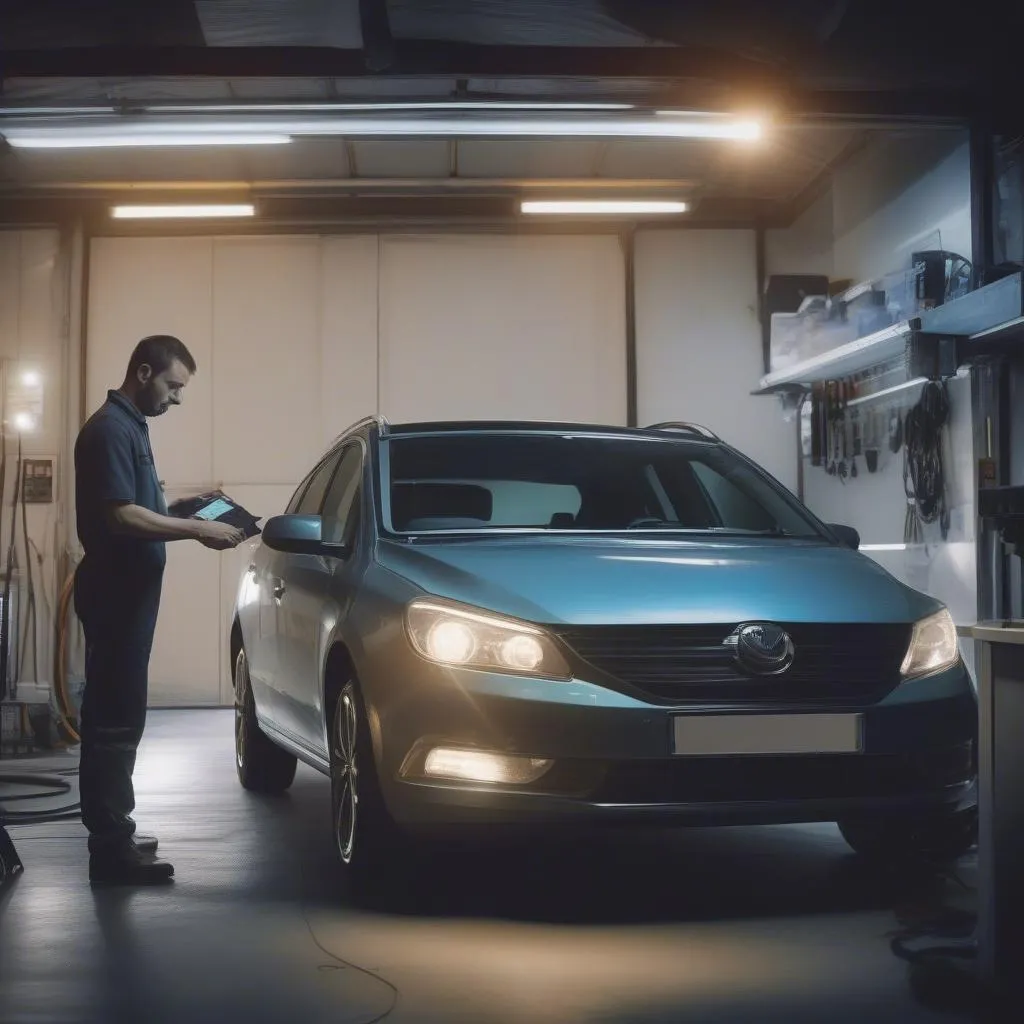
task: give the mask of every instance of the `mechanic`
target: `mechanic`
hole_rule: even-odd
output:
[[[74,604],[86,638],[86,679],[81,710],[80,794],[83,821],[89,833],[89,875],[91,883],[140,884],[169,881],[174,867],[156,856],[157,839],[135,834],[133,772],[146,717],[149,661],[160,599],[167,541],[191,538],[216,551],[236,547],[244,537],[240,531],[223,523],[170,517],[155,466],[146,421],[181,403],[183,390],[196,370],[196,362],[179,338],[158,334],[140,340],[131,356],[125,379],[83,426],[75,445],[77,527],[84,554],[74,579]]]

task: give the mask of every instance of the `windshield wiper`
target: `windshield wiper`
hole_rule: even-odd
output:
[[[779,527],[775,527],[761,530],[727,527],[709,527],[706,532],[724,535],[771,537],[790,538],[796,535]]]

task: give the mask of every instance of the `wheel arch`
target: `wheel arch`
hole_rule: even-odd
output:
[[[369,727],[371,741],[375,758],[380,764],[381,748],[381,734],[380,725],[375,710],[367,699],[365,690],[360,683],[357,667],[349,647],[342,638],[334,639],[325,659],[323,686],[323,710],[325,737],[329,737],[338,700],[345,685],[351,681],[355,683],[359,691]]]
[[[232,681],[233,690],[235,686],[235,667],[238,656],[243,646],[243,635],[240,621],[236,614],[233,620],[229,636],[229,676]]]

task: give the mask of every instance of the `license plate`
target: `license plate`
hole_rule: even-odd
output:
[[[859,753],[863,748],[862,716],[858,714],[780,714],[749,715],[739,714],[678,716],[674,718],[674,754],[685,756],[769,755]]]

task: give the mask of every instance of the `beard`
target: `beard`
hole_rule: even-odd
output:
[[[139,402],[140,408],[144,415],[150,417],[154,417],[162,415],[168,410],[170,403],[166,399],[162,400],[156,393],[155,389],[148,386],[139,394]]]

